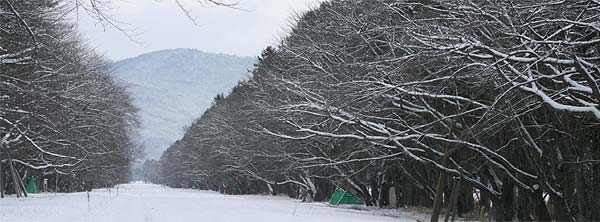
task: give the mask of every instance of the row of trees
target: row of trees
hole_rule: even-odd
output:
[[[352,191],[369,205],[424,206],[433,208],[432,220],[437,220],[443,207],[447,208],[447,216],[480,208],[483,213],[496,220],[558,220],[562,221],[599,220],[600,177],[600,25],[600,2],[592,0],[542,2],[531,0],[516,1],[428,0],[334,0],[300,16],[289,34],[278,47],[265,49],[254,69],[252,79],[240,83],[227,97],[217,96],[212,107],[188,129],[184,137],[169,148],[158,162],[148,162],[146,170],[150,180],[177,187],[195,187],[218,189],[225,183],[233,193],[284,193],[309,200],[326,200],[337,186]]]
[[[1,0],[0,6],[0,170],[0,190],[21,195],[23,182],[35,177],[40,184],[44,178],[49,180],[48,188],[57,191],[71,191],[100,186],[108,186],[128,181],[131,161],[140,154],[139,147],[131,143],[137,124],[136,110],[124,86],[114,81],[109,74],[109,62],[88,47],[74,29],[75,25],[68,21],[69,13],[90,3],[80,5],[77,1],[50,0],[42,1]]]

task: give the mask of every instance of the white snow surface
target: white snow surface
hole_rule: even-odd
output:
[[[33,194],[29,197],[17,199],[13,195],[0,200],[0,221],[21,222],[109,222],[154,222],[254,222],[366,222],[409,221],[426,220],[423,215],[416,215],[398,210],[359,210],[329,207],[324,203],[302,203],[296,200],[284,197],[249,195],[241,196],[223,195],[215,192],[186,189],[173,189],[158,185],[141,183],[119,184],[119,192],[114,188],[110,190],[106,189],[93,190],[90,194],[90,203],[88,207],[87,193],[49,194]]]

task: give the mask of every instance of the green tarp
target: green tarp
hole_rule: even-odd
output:
[[[38,188],[34,178],[31,178],[27,187],[26,190],[27,193],[38,193]]]
[[[332,196],[330,201],[329,204],[334,205],[346,204],[355,205],[363,205],[364,203],[362,200],[355,196],[351,193],[342,189],[338,188],[339,189],[336,189]]]

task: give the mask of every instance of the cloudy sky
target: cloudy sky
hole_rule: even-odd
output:
[[[122,23],[120,27],[127,29],[129,34],[133,36],[136,41],[130,40],[127,36],[114,28],[101,26],[91,19],[81,13],[79,17],[79,29],[89,41],[90,45],[106,55],[111,59],[116,60],[132,57],[151,51],[174,48],[193,48],[209,52],[214,52],[246,56],[257,56],[262,49],[269,45],[276,45],[281,37],[285,34],[295,12],[302,12],[316,5],[320,0],[238,0],[240,10],[200,4],[195,0],[182,0],[187,9],[191,11],[190,15],[195,18],[197,25],[185,15],[174,0],[114,0],[110,6],[112,9],[108,11],[114,19]]]

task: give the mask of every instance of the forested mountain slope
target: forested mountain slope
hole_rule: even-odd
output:
[[[114,74],[117,78],[129,85],[129,89],[134,99],[134,104],[139,108],[142,126],[139,141],[145,145],[147,158],[156,158],[172,143],[183,135],[184,128],[201,115],[211,103],[216,94],[226,93],[241,80],[246,79],[249,75],[248,71],[256,59],[249,57],[241,57],[222,54],[207,53],[192,49],[175,49],[152,52],[137,57],[118,61],[113,64]]]

